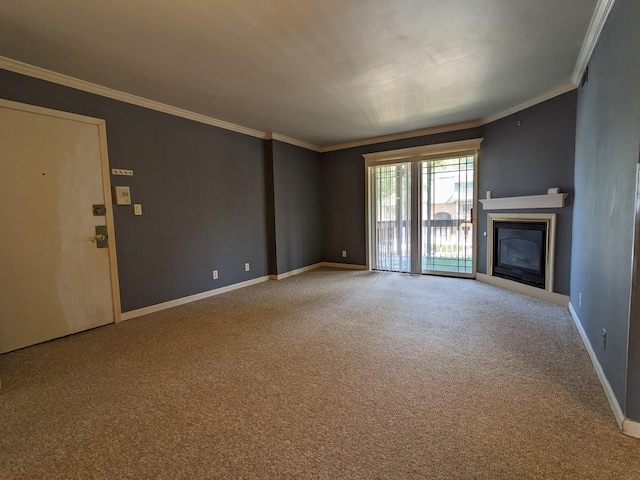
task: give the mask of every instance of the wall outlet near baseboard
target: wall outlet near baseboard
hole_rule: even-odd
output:
[[[347,257],[347,252],[348,251],[344,250],[342,252],[342,257],[345,258]]]
[[[582,293],[579,293],[578,299],[579,307],[581,307],[582,303]]]
[[[602,339],[604,350],[606,350],[607,346],[607,333],[606,329],[603,328],[602,331]]]
[[[246,272],[250,271],[250,263],[246,262],[248,263],[245,263],[245,270]]]
[[[213,274],[212,275],[214,280],[217,280],[218,278],[218,270],[213,270]]]

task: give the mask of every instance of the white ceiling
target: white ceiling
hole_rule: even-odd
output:
[[[276,133],[321,146],[488,117],[570,82],[598,0],[191,0],[146,2],[135,0],[1,0],[0,5],[0,55],[89,82],[260,131]]]

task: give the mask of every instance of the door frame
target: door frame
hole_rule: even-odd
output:
[[[114,323],[121,323],[121,304],[118,273],[114,222],[113,215],[113,206],[111,192],[110,170],[107,145],[106,126],[106,121],[102,119],[21,103],[8,100],[0,99],[0,107],[20,111],[74,121],[97,126],[98,130],[103,191],[106,213],[105,217],[108,237],[109,241],[108,250],[111,289]]]
[[[478,236],[477,205],[478,194],[477,190],[478,176],[478,154],[483,137],[465,140],[414,147],[394,150],[363,154],[365,162],[365,221],[366,249],[366,270],[372,270],[372,257],[375,222],[372,206],[373,198],[373,166],[387,165],[425,160],[431,160],[453,156],[474,155],[474,186],[473,213],[474,217],[473,246],[472,273],[442,272],[427,272],[423,274],[433,274],[467,278],[475,278],[477,269],[477,242]],[[412,181],[412,195],[416,193],[421,196],[421,175],[417,175],[416,181]],[[412,241],[420,241],[420,232],[412,232]],[[418,168],[412,165],[412,175],[418,173]]]

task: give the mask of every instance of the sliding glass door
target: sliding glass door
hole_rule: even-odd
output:
[[[474,226],[473,222],[475,157],[475,152],[469,154],[425,159],[414,158],[404,162],[369,166],[369,224],[371,268],[377,270],[417,273],[430,273],[469,276],[474,273]]]

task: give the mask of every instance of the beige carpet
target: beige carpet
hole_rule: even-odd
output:
[[[8,479],[467,479],[640,479],[640,441],[621,435],[584,347],[566,309],[469,280],[322,269],[277,282],[272,281],[116,325],[112,325],[0,356],[4,390],[0,394],[0,478]]]

